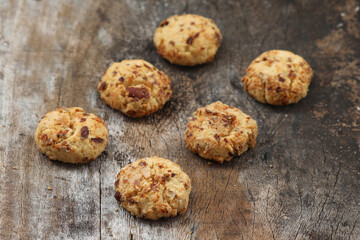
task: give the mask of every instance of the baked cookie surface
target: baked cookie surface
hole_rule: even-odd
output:
[[[231,107],[219,101],[201,108],[200,108],[195,112],[187,125],[187,128],[185,134],[186,145],[191,151],[198,154],[205,159],[210,159],[222,163],[225,161],[229,161],[235,156],[239,156],[249,148],[254,148],[256,142],[257,132],[257,125],[255,121],[238,109],[234,107]]]
[[[162,108],[164,104],[168,101],[172,93],[171,86],[171,82],[168,76],[166,75],[151,64],[143,60],[124,60],[119,63],[114,63],[109,67],[98,85],[98,90],[102,99],[111,107],[121,111],[122,112],[127,115],[134,118],[146,116]]]
[[[161,22],[160,25],[155,32],[153,40],[159,54],[161,56],[174,64],[192,66],[205,63],[212,61],[222,41],[222,35],[213,20],[198,15],[190,14],[186,14],[184,15],[174,15]]]
[[[152,220],[156,220],[163,217],[172,217],[183,213],[187,210],[191,188],[191,181],[187,174],[184,173],[178,165],[169,160],[156,157],[150,157],[137,160],[121,169],[117,176],[115,184],[115,198],[120,202],[123,207],[134,215],[140,218],[146,218]]]
[[[82,108],[76,107],[70,108],[62,108],[49,112],[43,116],[38,125],[35,134],[35,141],[40,151],[52,160],[57,160],[69,163],[82,163],[91,162],[103,152],[108,142],[108,131],[104,123],[101,118],[94,115],[85,113]]]
[[[307,95],[309,85],[313,74],[310,66],[302,57],[291,52],[282,50],[272,50],[263,53],[252,62],[246,70],[246,74],[242,79],[244,84],[244,88],[253,98],[262,103],[266,103],[274,105],[284,105],[296,103]]]

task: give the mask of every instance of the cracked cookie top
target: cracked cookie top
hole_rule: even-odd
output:
[[[47,155],[50,160],[57,160],[70,163],[84,163],[92,161],[103,152],[107,144],[108,138],[108,131],[102,119],[92,114],[85,113],[82,108],[76,107],[64,108],[57,109],[48,113],[43,116],[38,125],[35,134],[35,141],[39,149],[43,154]]]
[[[230,161],[235,156],[240,155],[249,148],[253,148],[255,146],[257,134],[257,126],[256,122],[237,108],[229,106],[219,101],[207,106],[200,108],[195,112],[187,125],[187,128],[185,134],[186,145],[192,152],[197,153],[204,158],[214,160],[221,163],[224,161]]]
[[[102,99],[111,107],[121,111],[128,116],[136,118],[146,116],[162,108],[164,104],[168,101],[172,93],[171,86],[171,82],[168,76],[166,75],[151,64],[143,60],[124,60],[120,62],[113,63],[106,71],[98,85],[98,90]]]
[[[212,61],[218,49],[221,44],[222,38],[220,31],[213,20],[198,15],[190,14],[186,14],[184,15],[174,15],[161,22],[159,26],[155,32],[153,40],[159,54],[161,56],[174,64],[192,66],[205,63]]]
[[[187,208],[189,200],[189,196],[191,191],[191,181],[187,174],[184,173],[178,165],[169,160],[156,157],[150,157],[138,160],[126,166],[118,173],[115,185],[115,197],[125,209],[129,211],[134,215],[140,218],[146,218],[152,220],[156,220],[163,217],[172,217],[185,212]]]
[[[271,50],[262,54],[253,61],[246,70],[246,74],[242,79],[246,91],[259,102],[275,105],[284,105],[296,103],[307,95],[309,85],[313,74],[310,66],[302,57],[291,52],[282,50]]]

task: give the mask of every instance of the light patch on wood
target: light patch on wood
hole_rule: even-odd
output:
[[[112,40],[111,36],[104,28],[100,28],[98,32],[98,37],[99,39],[105,47],[110,47],[112,44]]]

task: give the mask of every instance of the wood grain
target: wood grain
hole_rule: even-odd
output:
[[[360,165],[359,158],[360,132],[359,128],[360,104],[359,84],[360,78],[360,1],[309,0],[199,1],[79,1],[6,1],[0,1],[0,168],[0,239],[7,239],[360,239]],[[113,197],[116,174],[122,167],[139,158],[153,155],[170,159],[179,164],[192,180],[193,190],[188,211],[183,216],[154,222],[137,219],[121,208]],[[188,118],[197,108],[218,100],[237,107],[258,121],[259,134],[256,148],[222,165],[212,164],[192,154],[185,146],[184,133]],[[44,113],[62,106],[69,107],[78,106],[105,119],[110,135],[109,144],[105,152],[95,161],[89,164],[77,166],[50,161],[37,150],[33,136],[38,121]],[[142,57],[171,76],[174,95],[161,111],[142,119],[131,119],[110,108],[99,97],[95,86],[111,62]],[[315,73],[308,96],[295,106],[275,107],[257,103],[242,88],[241,78],[248,64],[262,52],[271,49],[286,49],[301,55],[309,62]],[[214,19],[224,35],[223,44],[212,63],[192,68],[171,65],[156,54],[152,41],[152,35],[158,24],[169,15],[193,12]]]

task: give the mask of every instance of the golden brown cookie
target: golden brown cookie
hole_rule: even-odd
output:
[[[312,75],[312,70],[308,63],[300,56],[288,51],[280,50],[271,50],[262,54],[253,61],[246,70],[246,74],[242,79],[246,91],[259,102],[275,105],[284,105],[296,103],[307,95],[308,87],[311,81]]]
[[[187,126],[185,134],[186,145],[192,152],[197,153],[204,158],[214,160],[220,163],[224,161],[230,161],[235,156],[239,156],[249,148],[254,148],[256,142],[257,132],[257,126],[256,122],[237,108],[229,106],[219,101],[207,106],[200,108],[194,113]]]
[[[213,20],[198,15],[190,14],[184,15],[174,15],[161,22],[159,28],[155,31],[154,38],[154,43],[160,56],[168,60],[174,64],[192,66],[205,63],[212,61],[222,41],[222,35]]]
[[[169,160],[156,157],[151,157],[138,160],[126,166],[118,173],[115,185],[115,198],[120,202],[123,207],[134,215],[140,218],[145,218],[155,220],[164,217],[171,217],[184,213],[187,209],[189,201],[189,197],[191,190],[191,181],[187,174],[184,173],[178,165]]]
[[[84,163],[92,161],[104,151],[108,141],[108,132],[106,127],[101,118],[94,115],[85,113],[82,108],[76,107],[64,108],[57,109],[48,113],[43,116],[38,125],[35,134],[35,141],[39,149],[43,154],[47,155],[50,160],[57,160],[70,163]]]
[[[143,60],[124,60],[119,63],[114,63],[109,67],[98,85],[98,90],[102,99],[111,107],[121,111],[128,116],[136,118],[146,116],[162,108],[164,104],[168,101],[172,93],[171,88],[171,82],[168,76],[166,75],[151,64]]]

